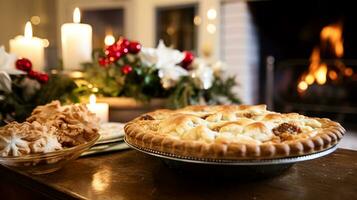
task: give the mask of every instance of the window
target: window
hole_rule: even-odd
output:
[[[194,24],[194,18],[196,14],[196,5],[184,5],[186,6],[161,7],[156,10],[156,43],[158,43],[160,39],[163,39],[166,45],[171,46],[180,50],[184,50],[197,51],[197,28]]]

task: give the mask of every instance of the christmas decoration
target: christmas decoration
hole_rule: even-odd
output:
[[[181,63],[182,67],[186,69],[187,70],[189,70],[189,65],[193,62],[194,58],[194,56],[191,52],[187,51],[182,52],[184,53],[184,58]]]
[[[30,60],[26,58],[21,58],[17,60],[15,64],[16,64],[16,68],[23,71],[28,72],[32,70],[32,64]]]
[[[144,47],[138,42],[129,40],[125,38],[120,38],[116,43],[103,50],[99,49],[94,51],[93,56],[93,63],[86,63],[84,73],[84,82],[88,84],[81,85],[82,91],[92,91],[92,88],[96,88],[97,95],[107,97],[132,97],[142,102],[146,102],[153,98],[163,98],[168,99],[168,106],[173,107],[181,107],[186,105],[202,103],[210,104],[231,102],[238,103],[239,99],[233,94],[232,89],[236,84],[234,78],[223,78],[221,69],[217,69],[223,64],[211,63],[199,58],[195,58],[191,52],[187,51],[182,52],[168,47],[161,40],[156,48],[148,48]]]
[[[128,74],[132,71],[132,67],[129,65],[125,65],[121,68],[121,72],[126,75],[127,74]]]
[[[48,74],[40,72],[39,72],[32,70],[32,64],[30,60],[26,58],[21,58],[16,61],[16,68],[22,71],[27,72],[28,76],[29,77],[38,81],[43,84],[48,82],[49,77]]]
[[[17,58],[15,54],[11,54],[6,52],[4,47],[2,46],[0,46],[0,71],[5,71],[6,73],[15,74],[24,74],[24,72],[15,68],[15,63],[17,59]]]
[[[0,126],[8,122],[15,120],[20,122],[30,115],[32,111],[36,106],[45,104],[50,102],[53,100],[59,100],[62,102],[79,102],[79,98],[84,92],[76,82],[67,76],[59,72],[49,75],[43,72],[38,72],[33,70],[31,61],[25,58],[16,59],[16,56],[6,53],[3,47],[0,47]]]
[[[49,78],[48,74],[44,73],[40,73],[36,79],[41,83],[47,83],[48,82]]]
[[[64,103],[67,102],[72,102],[74,103],[79,102],[79,97],[80,95],[78,86],[73,80],[65,75],[59,74],[61,73],[48,75],[43,73],[35,73],[31,72],[32,75],[37,74],[39,80],[32,79],[26,75],[11,75],[11,86],[12,90],[6,92],[6,91],[1,90],[1,72],[0,76],[0,126],[8,122],[15,120],[20,122],[27,118],[35,107],[39,105],[43,105],[52,101],[53,100],[59,100]],[[41,84],[38,82],[47,82],[47,84]]]
[[[130,42],[130,41],[123,37],[122,37],[118,40],[117,45],[118,45],[123,48],[127,48],[129,46]]]
[[[135,41],[131,42],[130,41],[128,48],[129,52],[132,54],[136,54],[140,52],[141,48],[141,44]]]
[[[107,67],[108,66],[110,62],[109,59],[108,59],[105,57],[100,57],[98,60],[99,65],[103,67]]]

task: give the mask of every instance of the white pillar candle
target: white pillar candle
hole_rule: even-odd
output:
[[[87,104],[87,106],[89,110],[90,111],[96,114],[96,115],[100,120],[100,122],[108,122],[109,112],[109,104],[105,103],[96,103],[96,96],[93,94],[91,94],[89,100],[89,104]]]
[[[76,8],[73,14],[73,23],[66,23],[62,25],[61,30],[62,54],[64,70],[68,71],[79,70],[81,69],[81,63],[91,61],[92,45],[92,27],[87,24],[80,23],[80,9]]]
[[[26,58],[30,60],[32,63],[34,69],[38,71],[43,71],[44,69],[45,64],[44,49],[44,40],[37,37],[33,37],[32,32],[32,27],[30,22],[27,22],[25,28],[24,36],[20,35],[15,37],[15,38],[10,40],[10,52],[14,54],[18,57]]]

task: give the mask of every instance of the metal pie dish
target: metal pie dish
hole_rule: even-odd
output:
[[[296,163],[310,160],[322,157],[332,153],[337,149],[337,144],[331,147],[322,151],[304,155],[288,157],[267,159],[258,159],[234,160],[208,159],[174,155],[169,153],[161,152],[137,146],[130,143],[124,138],[124,140],[131,148],[160,159],[169,167],[173,169],[179,173],[191,176],[197,176],[213,178],[232,178],[236,179],[238,177],[244,179],[256,179],[269,177],[278,175],[283,173]]]

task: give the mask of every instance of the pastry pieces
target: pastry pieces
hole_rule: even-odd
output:
[[[89,112],[85,105],[81,104],[62,106],[59,101],[55,101],[43,106],[39,106],[33,111],[31,116],[24,123],[12,122],[0,128],[0,156],[19,156],[34,153],[47,153],[57,151],[67,147],[75,146],[89,141],[98,135],[98,124],[99,120],[93,113]]]
[[[35,109],[27,120],[28,122],[35,121],[55,127],[57,130],[56,134],[61,144],[68,147],[77,145],[85,142],[89,140],[98,134],[99,124],[99,120],[94,113],[91,113],[84,104],[78,104],[66,106],[61,106],[58,101],[53,101],[53,102],[44,106],[40,106]]]
[[[127,142],[137,147],[174,155],[180,157],[190,157],[202,159],[260,159],[284,157],[302,155],[318,152],[331,147],[336,144],[342,137],[345,131],[343,127],[338,123],[325,118],[313,118],[294,113],[283,114],[266,110],[266,105],[260,105],[251,106],[245,105],[223,105],[221,106],[191,106],[177,110],[158,110],[141,116],[128,123],[125,127],[125,137]]]

